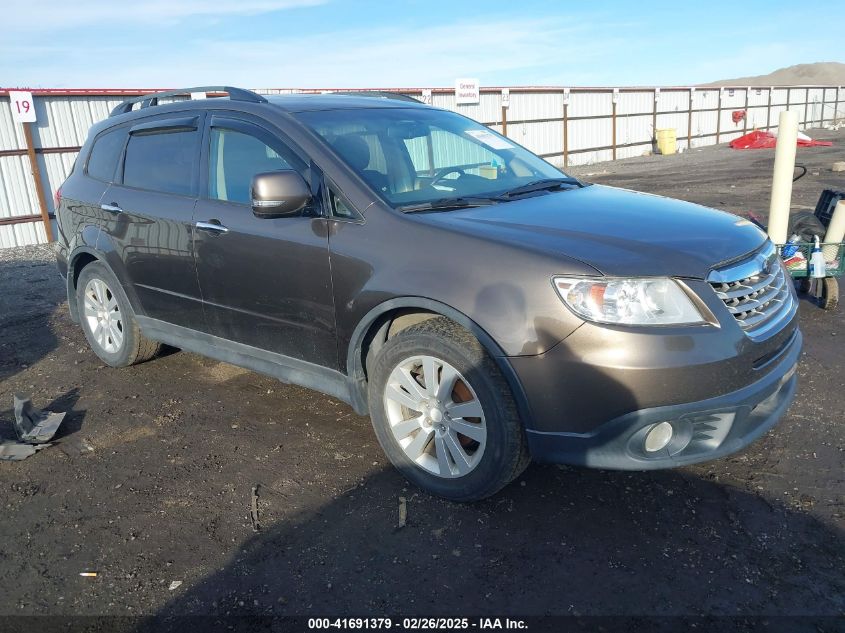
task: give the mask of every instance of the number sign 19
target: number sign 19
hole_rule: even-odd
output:
[[[31,92],[13,91],[9,91],[10,104],[12,113],[13,120],[17,122],[36,122],[36,113]]]

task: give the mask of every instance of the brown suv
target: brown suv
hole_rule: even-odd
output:
[[[794,291],[773,246],[759,229],[734,215],[679,201],[585,183],[566,175],[507,138],[467,118],[396,95],[291,95],[266,98],[241,89],[216,87],[230,98],[158,103],[191,90],[149,95],[123,103],[93,129],[61,191],[59,268],[66,277],[70,308],[98,357],[116,368],[149,359],[166,343],[322,391],[371,416],[375,432],[389,459],[410,479],[434,493],[459,501],[495,494],[533,459],[621,469],[666,468],[714,458],[740,449],[774,425],[794,396],[800,343]]]

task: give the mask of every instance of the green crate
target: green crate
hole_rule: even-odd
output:
[[[833,247],[837,248],[837,256],[833,262],[826,261],[826,277],[837,277],[842,276],[845,271],[845,242],[841,243],[822,243],[821,245],[823,252],[825,252],[825,247]],[[814,244],[813,242],[798,242],[790,245],[799,247],[796,253],[801,252],[807,260],[801,268],[787,268],[793,278],[804,278],[809,276],[808,266]],[[785,245],[778,245],[780,255]]]

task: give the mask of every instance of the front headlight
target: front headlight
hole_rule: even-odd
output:
[[[699,311],[677,282],[668,278],[603,278],[587,279],[554,277],[554,284],[561,298],[572,311],[586,320],[604,323],[630,325],[682,325],[701,324],[706,322]]]

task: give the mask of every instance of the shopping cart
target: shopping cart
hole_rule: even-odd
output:
[[[845,271],[845,242],[835,243],[821,243],[822,251],[825,255],[826,264],[825,277],[821,278],[813,278],[809,276],[809,263],[814,243],[806,242],[779,245],[781,254],[784,248],[797,247],[795,254],[788,258],[784,258],[784,262],[792,278],[796,280],[799,291],[814,297],[818,300],[818,305],[826,310],[832,310],[836,308],[839,298],[839,286],[838,277],[842,276]],[[833,253],[837,254],[834,258],[830,257]]]
[[[825,278],[811,278],[809,272],[809,263],[814,245],[811,241],[779,245],[779,253],[783,256],[784,249],[795,250],[789,257],[783,257],[787,269],[797,282],[799,291],[817,298],[819,306],[827,310],[835,310],[839,299],[839,279],[845,271],[845,242],[833,243],[821,243],[822,250],[826,263]],[[830,223],[833,211],[838,201],[845,198],[845,191],[824,190],[819,199],[814,214],[826,228]]]

